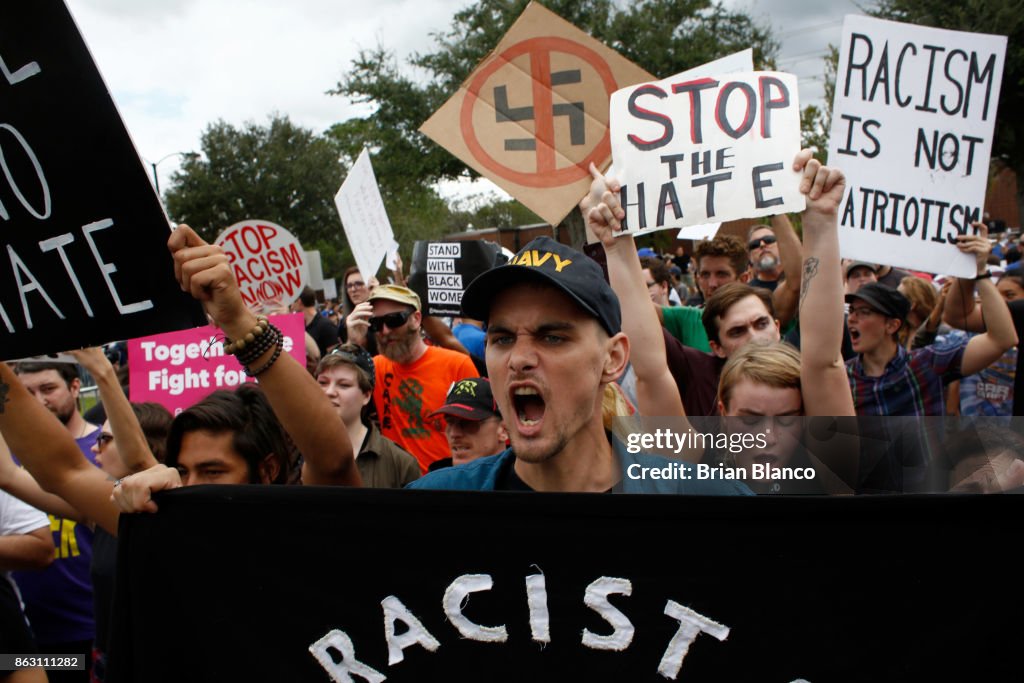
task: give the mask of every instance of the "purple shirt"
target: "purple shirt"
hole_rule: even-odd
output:
[[[95,631],[90,573],[93,531],[75,521],[49,515],[54,544],[56,548],[55,560],[46,570],[14,572],[14,576],[22,595],[26,613],[39,644],[93,640]],[[91,433],[76,440],[77,445],[89,461],[95,464],[94,455],[91,449],[100,433],[98,428]]]

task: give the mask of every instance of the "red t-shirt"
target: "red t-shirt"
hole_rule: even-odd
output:
[[[468,355],[430,345],[422,358],[408,365],[399,365],[380,355],[375,356],[376,381],[374,395],[382,433],[416,458],[423,474],[427,471],[432,462],[451,456],[445,432],[443,416],[427,417],[443,405],[449,389],[455,381],[480,375]]]

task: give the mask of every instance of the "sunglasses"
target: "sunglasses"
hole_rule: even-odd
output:
[[[358,289],[363,288],[366,286],[364,282],[360,281],[353,281],[346,284],[346,288],[351,290],[352,289]]]
[[[748,243],[748,251],[753,250],[759,247],[763,244],[766,245],[770,245],[776,243],[777,239],[775,236],[768,235],[763,237],[752,240]]]
[[[390,313],[382,316],[376,316],[369,318],[369,324],[371,329],[375,332],[380,332],[385,325],[391,329],[396,329],[406,324],[408,318],[412,315],[412,311],[405,311],[401,312]]]

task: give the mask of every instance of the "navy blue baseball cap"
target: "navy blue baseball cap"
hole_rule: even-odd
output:
[[[566,294],[597,320],[609,335],[614,335],[621,331],[621,311],[618,298],[606,280],[599,264],[583,253],[547,237],[540,237],[531,241],[505,265],[486,271],[474,279],[464,293],[461,303],[464,316],[487,322],[492,301],[499,292],[521,282],[538,282],[553,286]]]

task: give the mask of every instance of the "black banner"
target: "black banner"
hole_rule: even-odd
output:
[[[124,517],[121,526],[116,629],[111,655],[111,681],[410,681],[760,681],[991,680],[1017,663],[1021,598],[1014,576],[1016,542],[1023,527],[1017,496],[742,497],[722,498],[580,494],[529,494],[202,486],[173,491],[159,498],[159,514]]]
[[[464,291],[476,276],[506,261],[496,243],[484,241],[467,241],[437,242],[417,241],[414,245],[408,286],[420,296],[425,315],[459,316],[461,312],[461,299]]]
[[[166,243],[170,231],[160,203],[91,57],[62,0],[5,3],[0,24],[0,345],[2,358],[17,358],[204,324],[201,308],[177,287]]]

